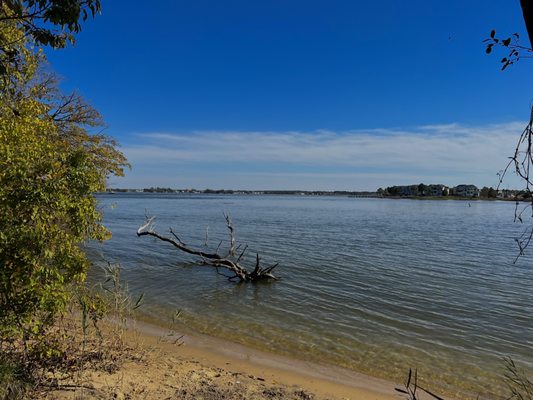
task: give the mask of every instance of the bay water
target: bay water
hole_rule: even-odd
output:
[[[509,357],[529,374],[533,373],[533,256],[533,247],[514,264],[518,249],[514,241],[529,225],[513,222],[515,203],[499,201],[410,200],[370,199],[324,196],[228,195],[119,193],[97,195],[104,214],[104,223],[114,234],[108,242],[88,244],[88,251],[96,266],[111,262],[121,263],[123,277],[134,297],[144,292],[144,303],[140,310],[147,319],[166,326],[177,309],[182,311],[179,322],[190,329],[268,351],[315,362],[340,366],[402,383],[410,368],[417,369],[421,383],[436,392],[459,398],[506,397],[504,357]],[[280,263],[275,272],[281,279],[272,283],[242,284],[230,282],[211,267],[195,265],[193,258],[164,243],[149,237],[136,237],[136,231],[148,214],[156,217],[156,231],[166,234],[170,226],[186,244],[197,248],[227,249],[228,239],[223,213],[230,214],[236,229],[238,243],[249,246],[244,263],[253,267],[256,253],[260,254],[263,265]],[[96,282],[102,276],[94,267],[91,279]]]

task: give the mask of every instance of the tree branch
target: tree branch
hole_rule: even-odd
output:
[[[213,254],[187,246],[170,228],[170,232],[173,237],[166,237],[161,235],[154,230],[154,217],[149,218],[141,225],[137,231],[137,236],[152,236],[164,242],[169,243],[181,251],[201,258],[203,264],[211,266],[215,268],[220,275],[219,268],[224,268],[233,273],[233,276],[227,277],[230,282],[237,278],[240,281],[248,282],[264,280],[275,280],[279,279],[272,274],[273,269],[277,267],[277,263],[269,267],[264,269],[260,267],[260,258],[258,253],[256,256],[256,265],[252,272],[250,272],[240,264],[240,260],[244,256],[247,245],[236,260],[233,258],[235,253],[235,230],[229,216],[225,214],[226,224],[230,232],[230,249],[227,257],[223,257],[218,252],[218,248]]]

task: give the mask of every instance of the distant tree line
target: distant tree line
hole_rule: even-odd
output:
[[[480,191],[480,193],[479,197],[484,198],[497,198],[498,196],[498,191],[492,187],[488,187],[484,186]]]
[[[222,189],[177,189],[161,187],[152,187],[148,188],[139,189],[117,188],[107,188],[105,192],[112,193],[116,193],[133,192],[138,193],[142,192],[147,193],[180,193],[203,194],[233,194],[268,195],[296,195],[319,196],[357,196],[374,197],[378,196],[378,193],[371,191],[316,191],[294,190],[244,190]]]

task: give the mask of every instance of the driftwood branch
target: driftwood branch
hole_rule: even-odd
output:
[[[154,226],[155,217],[147,218],[137,231],[137,236],[151,236],[165,242],[169,243],[178,249],[186,253],[199,257],[204,265],[208,265],[213,267],[219,272],[220,267],[229,271],[234,275],[229,276],[225,275],[230,281],[237,280],[245,282],[250,282],[264,280],[277,280],[278,278],[274,276],[272,272],[278,265],[277,263],[273,265],[266,267],[261,266],[259,254],[256,255],[256,261],[254,269],[251,272],[239,263],[248,249],[246,245],[239,256],[235,259],[236,249],[235,228],[229,215],[224,214],[230,237],[228,256],[223,256],[218,253],[222,241],[213,253],[196,249],[185,244],[171,228],[170,231],[171,236],[167,237],[162,235],[155,231]]]
[[[230,256],[235,256],[235,251],[236,253],[235,246],[236,241],[235,238],[235,230],[231,219],[229,215],[230,214],[224,214],[224,216],[229,233],[230,237],[230,244],[228,254]]]

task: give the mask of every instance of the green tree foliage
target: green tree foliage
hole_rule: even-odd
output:
[[[393,196],[398,196],[401,194],[400,191],[400,187],[398,186],[391,186],[393,187],[388,187],[385,189],[385,193],[388,195]]]
[[[81,21],[85,21],[88,17],[100,12],[100,0],[2,0],[0,3],[0,22],[10,21],[14,21],[26,36],[31,36],[37,45],[49,45],[55,48],[59,48],[64,47],[69,41],[73,43],[75,34],[81,31]]]
[[[429,189],[429,187],[423,183],[420,183],[417,188],[419,197],[420,196],[424,196],[428,195]]]
[[[8,75],[13,72],[8,70],[21,56],[18,52],[21,42],[30,37],[35,45],[39,46],[43,45],[55,48],[64,48],[68,42],[74,43],[76,33],[81,32],[81,22],[100,12],[100,0],[0,0],[0,23],[2,27],[0,34],[0,76]],[[8,26],[14,27],[19,30],[20,35],[5,34],[4,29]]]
[[[93,193],[105,189],[107,177],[112,174],[121,176],[127,163],[123,155],[117,150],[115,142],[101,134],[91,134],[92,129],[102,124],[99,114],[76,95],[64,96],[59,91],[54,77],[43,73],[41,67],[45,61],[41,52],[32,48],[33,43],[18,23],[2,21],[0,25],[0,36],[12,44],[15,56],[5,59],[7,73],[0,78],[0,337],[26,337],[30,334],[39,334],[67,304],[72,286],[84,280],[88,267],[88,262],[81,246],[87,239],[104,240],[110,235],[100,223],[101,217]]]
[[[482,198],[497,198],[498,192],[497,190],[491,187],[487,187],[485,186],[480,190],[480,194],[479,197]]]

